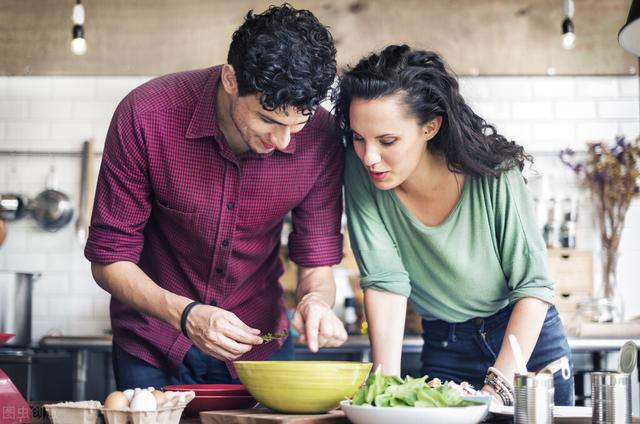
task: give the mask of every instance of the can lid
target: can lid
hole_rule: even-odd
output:
[[[619,371],[629,374],[633,372],[636,367],[637,361],[638,349],[635,343],[631,341],[627,341],[620,349],[619,362]]]

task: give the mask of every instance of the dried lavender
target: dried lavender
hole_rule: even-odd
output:
[[[590,192],[594,201],[603,252],[603,279],[606,298],[614,295],[615,287],[615,278],[612,282],[608,276],[615,276],[615,269],[617,262],[617,254],[626,214],[632,200],[640,191],[638,183],[640,175],[640,138],[628,142],[622,137],[616,137],[615,143],[611,146],[601,142],[587,143],[588,148],[584,160],[578,160],[574,151],[568,148],[560,152],[560,158],[564,164],[572,169],[577,175],[581,182]]]

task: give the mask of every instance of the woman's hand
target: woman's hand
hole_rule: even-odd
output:
[[[186,327],[189,338],[203,352],[221,360],[232,361],[251,350],[253,346],[261,344],[264,340],[259,336],[260,330],[249,327],[233,313],[217,307],[206,305],[196,305],[189,314]]]
[[[347,340],[347,334],[342,322],[335,314],[330,306],[319,296],[313,293],[309,293],[302,297],[297,306],[292,321],[292,325],[300,335],[299,339],[302,343],[306,343],[312,352],[316,352],[321,347],[334,347],[339,346]]]
[[[503,406],[504,404],[503,400],[501,398],[491,386],[487,384],[485,384],[481,391],[488,394],[492,395],[492,405],[495,406]]]

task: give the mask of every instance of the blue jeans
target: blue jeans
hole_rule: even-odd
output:
[[[138,387],[142,388],[151,387],[159,388],[167,385],[184,384],[236,384],[240,382],[237,378],[232,378],[226,366],[225,362],[203,353],[193,345],[186,354],[179,371],[179,377],[172,375],[169,371],[155,367],[127,352],[114,342],[112,355],[114,374],[118,390],[124,390]],[[283,346],[272,355],[268,360],[293,360],[294,356],[293,338],[288,337]]]
[[[439,320],[431,321],[423,320],[423,335],[424,343],[421,358],[422,362],[421,373],[429,375],[429,379],[437,377],[442,380],[467,381],[477,389],[484,387],[483,381],[488,368],[493,365],[499,352],[513,307],[508,306],[490,317],[473,319],[465,322],[452,324]],[[527,365],[529,370],[536,371],[562,356],[567,356],[571,366],[571,379],[563,380],[559,372],[554,375],[555,405],[574,405],[573,361],[560,318],[555,307],[550,305],[540,335]]]

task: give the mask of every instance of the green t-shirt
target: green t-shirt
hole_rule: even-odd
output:
[[[414,309],[426,319],[439,319],[449,322],[462,322],[472,318],[489,316],[524,297],[535,297],[553,304],[554,288],[547,271],[546,248],[537,227],[531,200],[522,175],[517,168],[504,172],[498,177],[479,177],[467,176],[458,202],[444,222],[437,226],[425,226],[401,203],[394,190],[383,191],[376,188],[352,148],[348,148],[345,167],[345,190],[347,221],[352,248],[360,270],[362,289],[371,288],[395,293],[408,297]]]

